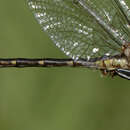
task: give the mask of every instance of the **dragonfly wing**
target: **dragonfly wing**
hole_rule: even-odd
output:
[[[122,44],[121,43],[117,43],[116,40],[113,40],[106,30],[104,30],[96,20],[95,18],[91,16],[88,12],[81,7],[72,0],[28,0],[28,4],[42,28],[45,32],[47,32],[50,37],[56,45],[57,46],[67,55],[74,59],[83,58],[90,58],[99,57],[105,55],[113,55],[118,54],[121,52],[121,48]],[[126,39],[127,41],[130,36],[128,36],[128,32],[126,26],[127,22],[124,17],[123,21],[119,16],[123,14],[117,12],[119,12],[119,8],[117,5],[115,1],[119,1],[117,0],[84,0],[87,5],[98,15],[99,15],[102,20],[109,26],[114,29],[121,39]]]

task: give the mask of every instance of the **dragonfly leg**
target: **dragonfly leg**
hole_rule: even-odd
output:
[[[104,69],[105,70],[101,70],[101,72],[104,76],[108,75],[112,77],[112,78],[118,74],[114,71],[116,70],[109,71]]]
[[[102,75],[106,76],[108,73],[108,71],[106,70],[100,70],[102,74]]]

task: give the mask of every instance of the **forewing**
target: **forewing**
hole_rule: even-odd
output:
[[[112,55],[119,54],[121,50],[121,44],[118,43],[113,40],[106,30],[103,29],[95,19],[95,18],[91,16],[88,12],[81,7],[72,0],[28,0],[28,4],[42,28],[45,32],[47,32],[50,37],[56,45],[57,46],[67,55],[74,59],[83,58],[98,57],[106,55]],[[119,16],[123,15],[122,14],[118,12],[118,7],[115,3],[114,0],[85,0],[86,4],[90,6],[92,10],[98,14],[106,23],[107,24],[114,29],[121,38],[124,39],[128,40],[128,32],[125,26],[127,23],[124,18],[123,21]]]

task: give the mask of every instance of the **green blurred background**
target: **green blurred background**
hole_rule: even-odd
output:
[[[20,69],[14,68],[0,69],[0,129],[3,130],[85,130],[130,130],[130,81],[125,80],[121,78],[117,77],[113,79],[109,77],[101,77],[100,71],[95,71],[83,68],[53,68],[49,69],[41,68],[24,68]],[[46,34],[41,31],[40,27],[34,18],[32,14],[28,8],[25,0],[1,0],[0,3],[0,57],[28,57],[32,58],[36,57],[41,58],[48,57],[65,58],[66,56],[53,44]]]

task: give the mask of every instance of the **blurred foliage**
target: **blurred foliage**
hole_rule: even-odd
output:
[[[130,82],[116,76],[113,80],[111,77],[101,77],[100,71],[95,71],[84,68],[50,68],[52,69],[44,68],[24,68],[20,69],[16,68],[8,68],[4,69],[0,69],[0,129],[3,130],[79,130],[83,129],[90,130],[126,130],[130,129],[129,119],[130,117]],[[40,28],[26,4],[26,1],[22,0],[17,0],[9,1],[1,0],[0,5],[0,14],[1,18],[0,23],[0,53],[1,57],[47,57],[65,58],[66,57],[51,41],[46,34],[42,32]]]

